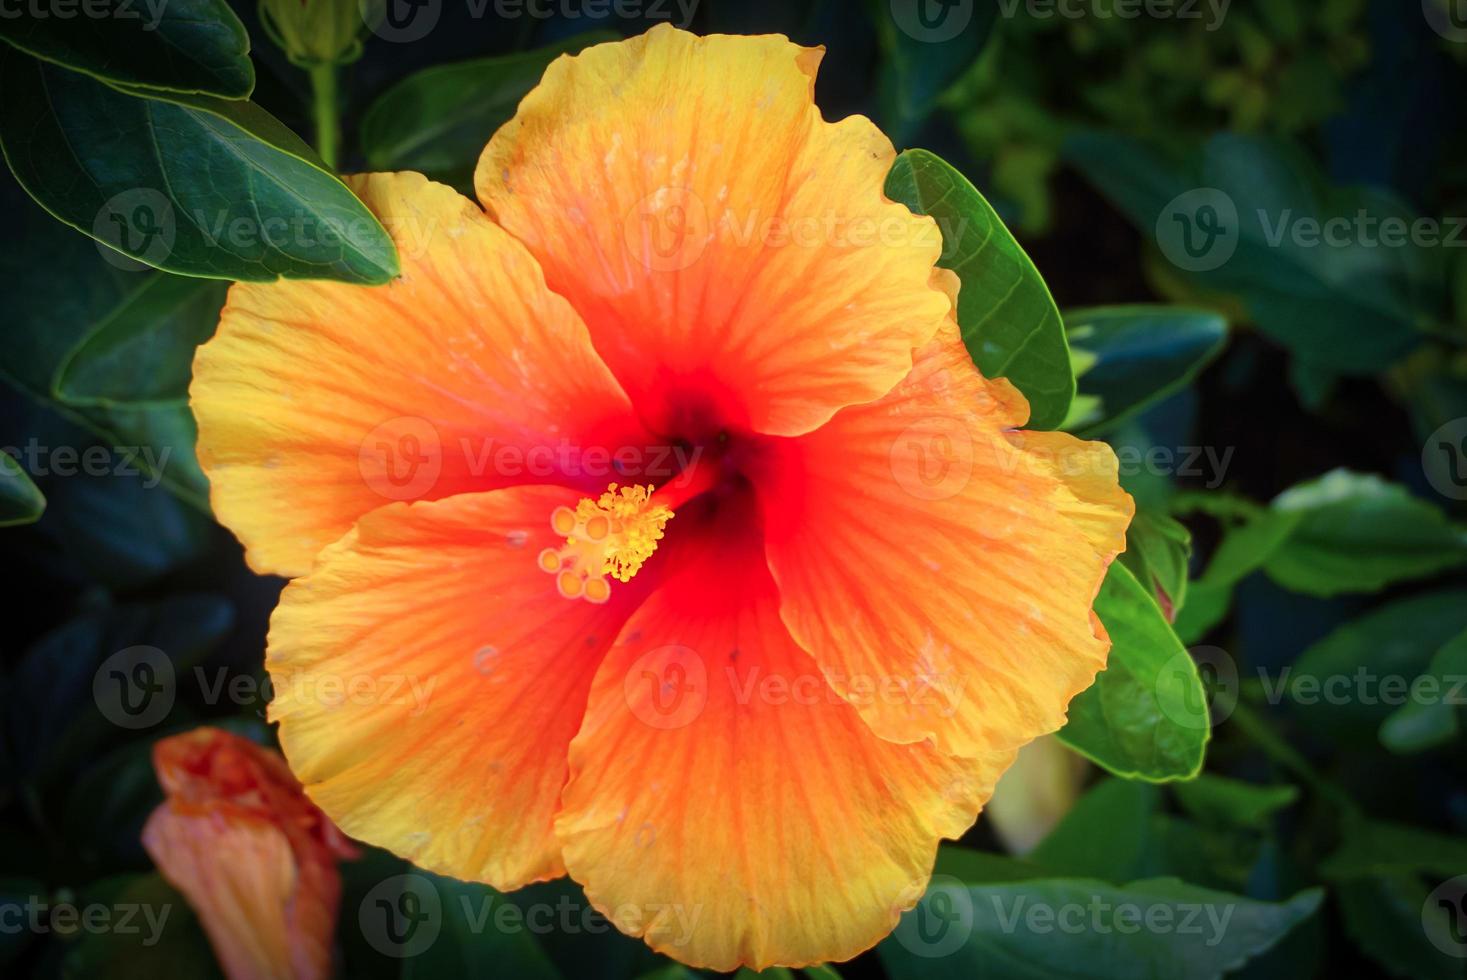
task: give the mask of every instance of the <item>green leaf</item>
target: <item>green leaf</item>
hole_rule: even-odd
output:
[[[1263,565],[1272,580],[1292,591],[1318,596],[1377,591],[1389,585],[1467,565],[1467,530],[1451,524],[1435,506],[1373,475],[1336,470],[1312,482],[1295,486],[1274,500],[1272,509],[1298,519],[1289,534]]]
[[[820,964],[801,968],[801,972],[813,980],[842,980],[840,973],[828,964]]]
[[[74,776],[74,767],[104,746],[115,743],[124,730],[145,730],[163,724],[173,709],[180,679],[221,641],[233,625],[233,607],[220,597],[176,596],[157,603],[121,605],[89,611],[46,634],[27,650],[15,671],[6,696],[5,725],[16,759],[30,778],[45,782]]]
[[[422,875],[438,893],[441,924],[436,940],[403,961],[402,979],[501,975],[532,980],[558,980],[560,975],[534,937],[521,909],[503,895],[486,885],[466,882],[434,875]]]
[[[53,382],[53,394],[68,405],[131,405],[186,404],[195,348],[214,333],[227,288],[223,283],[157,273],[148,277],[130,294],[68,354]]]
[[[1221,134],[1185,158],[1169,158],[1149,145],[1123,135],[1093,131],[1071,135],[1065,154],[1171,260],[1202,290],[1239,295],[1260,330],[1307,361],[1339,373],[1374,374],[1422,343],[1420,310],[1438,309],[1444,301],[1441,249],[1426,249],[1407,241],[1402,247],[1383,247],[1373,234],[1354,230],[1357,214],[1410,221],[1415,218],[1401,202],[1380,192],[1328,187],[1304,153],[1283,142],[1236,134]],[[1344,222],[1344,233],[1334,224],[1329,247],[1303,235],[1311,222]],[[1190,233],[1195,256],[1183,251]],[[1204,234],[1203,220],[1218,231]]]
[[[1294,803],[1300,794],[1296,786],[1286,785],[1263,786],[1205,772],[1195,780],[1175,784],[1173,790],[1181,806],[1200,821],[1208,825],[1264,830],[1270,826],[1274,814]]]
[[[1124,565],[1118,562],[1111,565],[1094,607],[1112,640],[1108,663],[1093,685],[1070,703],[1068,722],[1058,735],[1069,746],[1117,775],[1155,781],[1190,778],[1200,771],[1210,733],[1206,693],[1193,660],[1169,626],[1158,605]]]
[[[1083,796],[1065,818],[1028,856],[1029,861],[1064,875],[1100,879],[1121,883],[1145,874],[1148,851],[1152,843],[1152,820],[1158,809],[1160,794],[1155,787],[1145,782],[1108,778],[1097,784]]]
[[[1216,312],[1178,307],[1134,305],[1085,309],[1066,312],[1064,319],[1071,349],[1087,355],[1087,365],[1078,378],[1079,397],[1096,399],[1099,411],[1071,428],[1085,438],[1094,438],[1191,382],[1202,368],[1220,352],[1227,339],[1227,321]]]
[[[1424,874],[1438,880],[1467,874],[1467,841],[1460,837],[1442,834],[1408,825],[1377,820],[1351,819],[1344,824],[1341,846],[1320,864],[1319,873],[1327,879],[1340,879],[1407,874]]]
[[[0,910],[17,907],[23,908],[38,898],[44,901],[47,893],[44,883],[35,879],[7,875],[0,878]],[[6,965],[18,957],[36,935],[28,929],[0,929],[0,966]]]
[[[211,980],[222,976],[218,962],[197,919],[185,898],[157,873],[115,876],[84,887],[77,905],[106,908],[112,916],[128,915],[127,929],[118,918],[116,928],[78,929],[65,955],[63,976],[104,978],[108,980],[156,980],[163,977],[184,977]]]
[[[1023,393],[1030,405],[1029,429],[1052,429],[1063,423],[1076,390],[1064,328],[1057,307],[1036,268],[984,198],[965,177],[932,152],[911,149],[899,155],[886,180],[886,194],[918,214],[932,215],[943,235],[944,253],[938,264],[957,273],[962,281],[958,302],[958,320],[965,343],[982,373],[989,378],[1006,377]]]
[[[46,507],[46,499],[12,456],[0,451],[0,528],[33,523],[39,520]]]
[[[377,219],[297,137],[254,104],[196,96],[145,97],[141,90],[122,90],[9,51],[0,65],[0,86],[8,93],[0,112],[0,147],[21,185],[56,218],[141,263],[189,276],[269,282],[281,278],[326,278],[358,283],[384,284],[399,272],[395,247]]]
[[[474,168],[488,138],[512,117],[521,99],[539,82],[550,62],[563,54],[573,54],[593,44],[621,39],[621,35],[608,31],[591,31],[537,50],[437,66],[412,74],[393,86],[374,101],[362,118],[360,140],[370,168],[377,171],[414,170],[463,189],[471,188]]]
[[[1186,602],[1180,610],[1174,625],[1178,636],[1186,643],[1196,643],[1227,616],[1237,584],[1261,567],[1288,537],[1299,519],[1299,515],[1266,510],[1250,503],[1244,509],[1241,524],[1229,524],[1203,575],[1189,583]],[[1178,504],[1176,511],[1186,513],[1191,505],[1206,499],[1216,501],[1219,496],[1209,495],[1205,497],[1188,497],[1189,505]],[[1239,515],[1226,515],[1231,520]]]
[[[1430,894],[1430,888],[1413,875],[1393,875],[1371,878],[1353,879],[1341,882],[1335,890],[1343,916],[1346,935],[1390,975],[1407,980],[1461,980],[1464,974],[1462,959],[1445,955],[1445,950],[1461,947],[1449,931],[1454,925],[1448,918],[1426,904]]]
[[[1413,680],[1427,670],[1434,654],[1467,627],[1467,590],[1445,590],[1390,603],[1342,626],[1303,652],[1296,662],[1264,685],[1274,700],[1289,697],[1294,711],[1323,736],[1356,744],[1375,742],[1382,722],[1410,699]]]
[[[1148,588],[1169,622],[1176,619],[1176,610],[1183,607],[1185,602],[1191,551],[1191,536],[1187,528],[1168,516],[1145,507],[1138,507],[1127,533],[1127,550],[1119,557],[1144,586]]]
[[[256,80],[248,54],[250,45],[246,30],[225,0],[169,0],[163,3],[146,3],[141,0],[90,0],[85,9],[65,18],[58,7],[51,17],[0,17],[0,38],[38,58],[103,80],[185,93],[208,94],[230,99],[248,98]]]
[[[1442,745],[1454,739],[1459,731],[1458,708],[1467,704],[1467,630],[1463,630],[1437,650],[1425,672],[1413,682],[1411,698],[1381,724],[1380,739],[1385,748],[1398,753],[1410,753]]]
[[[1133,980],[1137,977],[1218,978],[1272,947],[1318,910],[1323,896],[1319,889],[1304,890],[1285,902],[1268,902],[1186,884],[1175,878],[1157,878],[1119,885],[1094,880],[1041,878],[1000,883],[964,883],[938,879],[918,906],[904,915],[894,934],[877,948],[893,980],[969,980],[974,977],[997,976],[1019,980],[1077,976]]]

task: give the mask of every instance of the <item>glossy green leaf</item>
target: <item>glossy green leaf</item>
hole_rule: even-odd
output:
[[[1288,785],[1259,785],[1219,775],[1203,773],[1194,780],[1175,784],[1173,791],[1182,807],[1201,822],[1212,825],[1239,827],[1261,830],[1268,827],[1274,815],[1295,802],[1299,795],[1298,788]]]
[[[1220,352],[1227,339],[1227,321],[1216,312],[1178,307],[1136,305],[1092,308],[1066,312],[1064,319],[1071,349],[1086,355],[1085,367],[1078,379],[1079,397],[1093,400],[1093,413],[1066,427],[1087,438],[1093,438],[1191,382],[1198,372]]]
[[[982,373],[989,378],[1006,377],[1026,396],[1030,406],[1029,429],[1052,429],[1063,423],[1076,390],[1065,333],[1057,307],[1037,269],[985,199],[964,176],[934,154],[923,150],[910,150],[899,155],[886,180],[886,194],[919,214],[932,215],[942,233],[944,250],[938,265],[955,271],[962,280],[958,303],[958,320],[965,343]]]
[[[1154,878],[1121,885],[1083,878],[1034,878],[996,883],[975,883],[938,879],[918,906],[904,915],[894,934],[877,948],[893,980],[969,980],[974,977],[1001,976],[1009,980],[1042,980],[1064,977],[1134,980],[1138,977],[1217,978],[1267,951],[1318,910],[1324,894],[1318,889],[1304,890],[1285,902],[1268,902],[1186,884],[1175,878]]]
[[[1241,296],[1259,329],[1303,359],[1337,373],[1373,374],[1421,344],[1422,312],[1445,303],[1440,249],[1422,248],[1407,240],[1401,247],[1381,247],[1378,223],[1393,217],[1405,223],[1415,218],[1401,202],[1381,192],[1329,187],[1306,158],[1289,144],[1238,134],[1220,134],[1190,157],[1168,157],[1152,146],[1121,134],[1092,131],[1072,135],[1065,154],[1198,288]],[[1356,215],[1364,213],[1377,222],[1374,232],[1356,230]],[[1333,243],[1326,245],[1319,239],[1327,222]]]
[[[1156,602],[1122,563],[1113,562],[1094,606],[1112,641],[1108,664],[1093,685],[1070,702],[1068,722],[1058,735],[1069,746],[1117,775],[1159,781],[1190,778],[1200,770],[1210,735],[1207,695],[1193,660],[1169,626]]]
[[[1424,673],[1412,682],[1410,699],[1383,721],[1380,730],[1381,743],[1393,752],[1406,753],[1419,751],[1449,743],[1459,734],[1459,710],[1467,704],[1467,630],[1463,630],[1439,648]]]
[[[56,218],[144,264],[190,276],[257,281],[285,278],[329,278],[358,283],[385,283],[399,271],[394,245],[374,215],[291,132],[255,105],[197,96],[142,97],[10,51],[0,66],[0,86],[8,93],[0,112],[0,146],[22,186]]]
[[[0,528],[32,523],[39,520],[46,507],[46,499],[24,470],[10,454],[0,451]]]
[[[1356,744],[1375,744],[1379,727],[1396,710],[1411,701],[1416,678],[1428,669],[1435,653],[1467,627],[1467,590],[1443,590],[1389,603],[1340,627],[1301,654],[1296,661],[1265,681],[1265,693],[1273,700],[1289,699],[1293,708],[1318,734]],[[1449,688],[1433,693],[1434,698],[1451,693]]]
[[[149,276],[79,343],[62,363],[52,386],[55,396],[69,405],[133,405],[182,404],[186,402],[195,348],[214,333],[225,296],[225,283],[157,273]]]
[[[1127,550],[1119,557],[1151,593],[1169,622],[1176,620],[1176,610],[1185,605],[1191,550],[1191,534],[1185,527],[1167,515],[1146,507],[1139,507],[1127,531]]]
[[[465,190],[471,188],[473,171],[488,139],[513,115],[521,99],[539,82],[548,64],[562,54],[573,54],[592,44],[621,39],[619,34],[607,31],[591,31],[534,51],[435,66],[409,76],[378,97],[362,117],[360,140],[371,170],[415,170]]]
[[[85,8],[63,17],[61,7],[45,18],[0,16],[0,38],[36,57],[103,80],[185,93],[208,94],[230,99],[249,97],[255,80],[247,31],[225,0],[90,0]]]
[[[1373,476],[1338,469],[1314,481],[1291,488],[1273,501],[1272,510],[1295,518],[1295,526],[1263,565],[1270,578],[1289,590],[1317,596],[1376,591],[1397,582],[1415,579],[1467,564],[1467,529],[1451,523],[1437,507],[1412,495],[1404,488]]]

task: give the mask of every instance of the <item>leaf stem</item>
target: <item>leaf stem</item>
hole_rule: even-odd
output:
[[[329,63],[312,65],[309,72],[313,94],[314,118],[317,150],[323,161],[333,172],[337,170],[340,127],[337,86],[336,65]]]

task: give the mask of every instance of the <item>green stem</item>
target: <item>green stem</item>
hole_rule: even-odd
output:
[[[310,67],[309,72],[313,92],[314,116],[317,150],[322,159],[333,172],[337,169],[340,126],[337,92],[336,66],[332,64],[321,64]]]

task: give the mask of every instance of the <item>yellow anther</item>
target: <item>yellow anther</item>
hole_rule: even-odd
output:
[[[558,549],[547,548],[538,555],[538,564],[542,571],[555,575],[557,588],[561,595],[569,599],[582,598],[593,603],[604,603],[610,598],[611,588],[606,575],[624,583],[630,580],[654,551],[673,512],[665,505],[651,503],[652,486],[620,487],[614,483],[598,499],[582,498],[574,511],[567,507],[558,507],[552,512],[550,524],[556,533],[565,537],[565,545]]]

